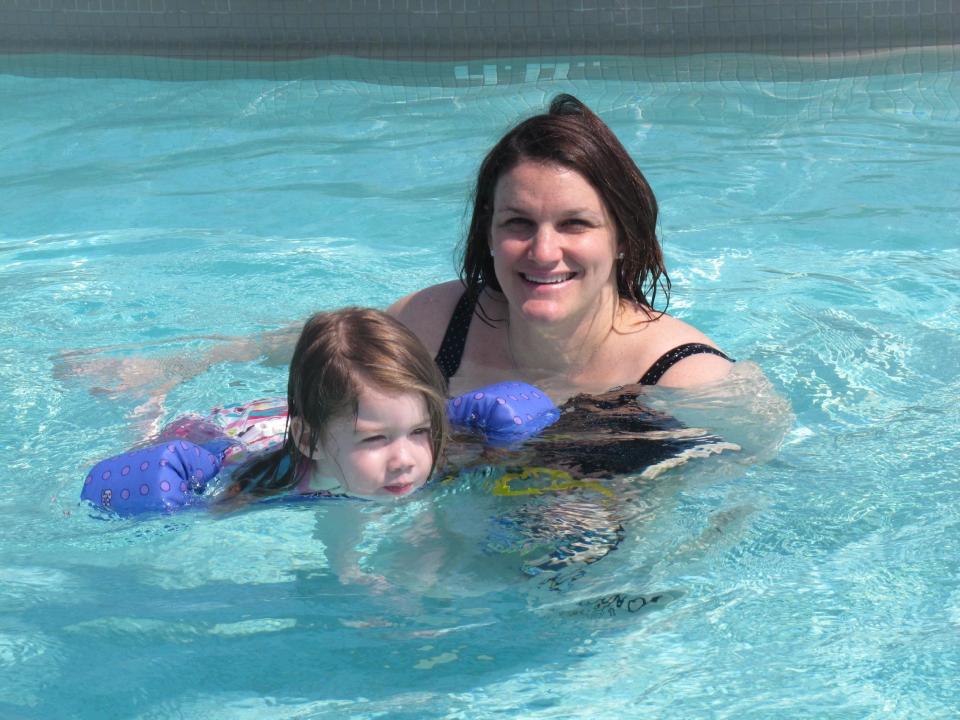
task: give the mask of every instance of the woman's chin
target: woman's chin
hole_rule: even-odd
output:
[[[541,325],[551,325],[562,321],[566,318],[567,314],[562,305],[554,301],[538,299],[528,300],[520,304],[520,316],[526,322]]]

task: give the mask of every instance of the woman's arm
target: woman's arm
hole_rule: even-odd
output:
[[[63,352],[54,359],[54,377],[61,380],[80,380],[89,384],[90,393],[116,397],[125,396],[141,402],[132,414],[144,434],[156,434],[158,420],[164,413],[166,395],[179,385],[205,372],[210,367],[221,362],[247,362],[259,359],[267,365],[283,366],[289,363],[301,326],[289,326],[247,337],[215,336],[195,336],[175,339],[163,344],[170,346],[182,345],[187,342],[208,341],[214,344],[201,351],[168,351],[159,356],[147,357],[140,353],[157,345],[121,345]],[[113,355],[130,353],[127,357]]]
[[[166,383],[174,378],[177,384],[200,374],[213,365],[222,362],[245,362],[260,358],[267,364],[280,366],[288,364],[299,332],[299,326],[290,326],[248,337],[214,336],[190,336],[169,341],[166,345],[178,345],[199,340],[211,341],[217,344],[200,353],[169,353],[159,357],[110,357],[110,353],[139,352],[153,346],[145,345],[120,345],[62,352],[55,360],[54,376],[58,378],[83,377],[94,383],[93,392],[120,394]]]

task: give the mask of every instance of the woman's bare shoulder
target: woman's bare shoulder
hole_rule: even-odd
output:
[[[682,320],[667,314],[653,315],[637,310],[636,317],[640,331],[631,335],[638,364],[639,377],[643,375],[656,361],[666,353],[684,344],[701,344],[723,351],[714,341],[697,328]],[[683,358],[666,371],[657,384],[669,387],[688,387],[721,379],[729,373],[732,363],[722,357],[708,353],[699,353]]]
[[[417,335],[430,351],[434,353],[438,350],[447,326],[456,305],[464,291],[464,285],[458,280],[453,280],[416,291],[398,300],[388,307],[386,312],[401,321]]]

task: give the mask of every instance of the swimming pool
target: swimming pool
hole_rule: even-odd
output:
[[[960,411],[959,74],[952,72],[842,77],[811,82],[629,82],[559,79],[481,87],[405,87],[320,78],[174,82],[130,79],[0,76],[0,205],[0,327],[4,332],[0,384],[10,408],[1,437],[9,459],[0,476],[0,711],[6,717],[571,717],[586,712],[595,717],[947,717],[960,705],[960,513]],[[278,392],[285,369],[255,362],[221,363],[171,389],[163,407],[143,406],[151,388],[115,391],[126,357],[179,358],[217,347],[215,335],[248,336],[344,304],[384,305],[415,288],[450,277],[472,175],[482,154],[508,124],[560,91],[571,91],[601,113],[644,169],[662,205],[661,231],[674,288],[671,310],[702,328],[736,357],[756,361],[793,407],[796,420],[775,460],[743,467],[718,457],[620,492],[631,511],[621,546],[556,592],[525,572],[520,552],[491,550],[490,520],[517,508],[489,494],[485,477],[446,486],[389,514],[351,506],[272,506],[218,521],[198,513],[133,522],[100,520],[76,503],[84,467],[137,440],[155,418]],[[376,529],[360,542],[366,570],[391,582],[390,593],[339,583],[326,558],[322,527],[351,513],[364,513]],[[710,399],[659,391],[650,402],[696,410]],[[73,373],[89,357],[118,361],[113,378]]]

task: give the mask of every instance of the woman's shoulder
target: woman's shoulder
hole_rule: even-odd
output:
[[[399,299],[387,308],[386,312],[399,320],[412,330],[431,352],[435,353],[439,348],[448,323],[458,302],[464,291],[464,284],[457,279],[424,288]]]
[[[632,325],[638,328],[638,332],[626,334],[633,349],[632,355],[637,359],[637,379],[641,377],[657,362],[668,357],[683,346],[702,346],[716,350],[723,351],[712,339],[692,325],[671,315],[654,313],[641,309],[633,311]],[[701,349],[689,354],[677,353],[678,359],[674,359],[656,384],[669,387],[686,387],[721,379],[729,373],[731,362],[723,357]]]

